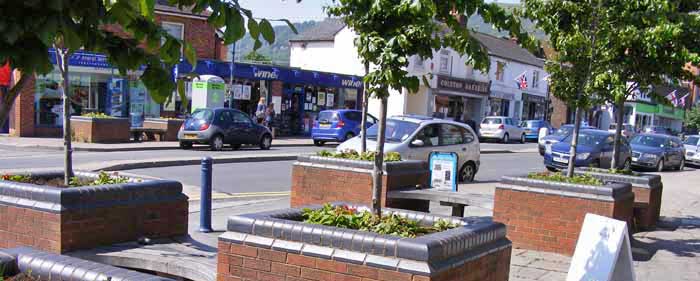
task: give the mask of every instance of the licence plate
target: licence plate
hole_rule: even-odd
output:
[[[184,138],[187,139],[195,139],[197,138],[197,134],[184,134]]]
[[[561,163],[568,163],[568,159],[567,159],[560,157],[553,157],[553,161]]]
[[[636,157],[632,157],[632,161],[635,162],[636,162],[640,159]]]
[[[329,124],[320,124],[320,128],[325,129],[327,129],[331,127],[331,125]]]

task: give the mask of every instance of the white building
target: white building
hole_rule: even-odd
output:
[[[490,70],[486,74],[466,64],[467,58],[450,49],[436,50],[432,59],[422,60],[417,57],[411,58],[408,68],[409,73],[413,75],[433,74],[427,86],[422,81],[418,92],[409,94],[406,89],[391,92],[388,105],[388,115],[418,114],[429,115],[478,123],[486,115],[505,115],[519,119],[543,119],[546,113],[547,85],[543,79],[547,76],[543,68],[544,62],[510,40],[479,33],[472,33],[488,49],[491,62]],[[354,41],[357,35],[337,19],[328,19],[315,28],[305,32],[290,41],[291,47],[290,66],[305,69],[356,75],[364,75],[364,67],[358,56]],[[376,116],[380,104],[377,100],[371,99],[369,112]],[[524,74],[528,87],[520,90],[516,78]]]

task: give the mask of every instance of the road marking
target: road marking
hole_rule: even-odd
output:
[[[242,198],[259,197],[270,197],[289,196],[291,192],[288,191],[284,192],[259,192],[237,193],[230,194],[222,193],[216,193],[212,194],[212,199],[214,200]],[[199,201],[202,197],[198,194],[194,195],[188,195],[190,201]]]

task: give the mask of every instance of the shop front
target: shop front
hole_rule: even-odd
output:
[[[520,101],[516,101],[516,95],[512,93],[506,93],[498,91],[491,91],[490,93],[487,114],[489,116],[501,116],[512,117],[519,120],[520,118]]]
[[[657,104],[650,104],[638,102],[634,106],[634,118],[629,118],[635,121],[634,125],[636,129],[641,130],[649,126],[660,126],[676,132],[681,132],[685,114],[683,109],[665,105]]]
[[[545,97],[526,93],[522,93],[522,99],[523,109],[522,116],[523,120],[545,120],[547,107],[547,102]]]
[[[434,99],[433,116],[452,120],[469,124],[473,127],[480,122],[484,115],[483,109],[487,101],[490,86],[488,82],[455,78],[443,76],[437,76],[437,88],[432,90]]]

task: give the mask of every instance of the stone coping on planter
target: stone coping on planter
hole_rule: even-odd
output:
[[[95,122],[122,122],[130,120],[127,118],[118,117],[106,118],[91,117],[83,116],[71,116],[71,121]]]
[[[28,247],[15,248],[0,250],[0,267],[4,268],[5,273],[16,274],[23,272],[31,272],[32,276],[40,277],[44,280],[61,280],[88,281],[101,280],[122,281],[173,281],[173,279],[161,277],[93,262],[71,257],[41,251]]]
[[[634,187],[654,189],[659,188],[662,186],[661,176],[659,175],[650,174],[633,172],[631,175],[606,173],[605,171],[597,168],[587,168],[584,167],[580,168],[576,168],[574,172],[578,175],[587,174],[595,177],[605,182],[622,182],[629,183]]]
[[[614,201],[635,195],[632,192],[631,183],[620,183],[616,182],[606,183],[600,186],[567,183],[534,179],[530,179],[525,176],[503,176],[497,186],[497,188],[531,192],[571,197],[607,201]]]
[[[295,164],[296,165],[307,166],[340,170],[344,170],[365,173],[373,171],[374,161],[365,161],[345,159],[318,156],[314,155],[299,155]],[[412,160],[401,160],[403,161],[385,162],[383,164],[384,175],[408,173],[414,173],[417,171],[428,171],[428,164],[426,161]]]
[[[448,220],[458,225],[456,228],[413,238],[406,238],[363,231],[319,225],[305,223],[301,221],[302,208],[282,210],[229,217],[227,232],[218,238],[223,241],[282,251],[315,257],[332,258],[341,261],[425,275],[429,275],[483,256],[510,246],[510,241],[506,239],[506,229],[504,224],[488,221],[471,221],[465,218],[432,215],[425,213],[386,208],[382,209],[385,215],[396,214],[429,226],[439,219]],[[347,205],[351,207],[363,207],[340,203],[332,205]],[[320,208],[319,205],[310,208]]]
[[[73,210],[82,210],[115,206],[135,205],[147,203],[164,202],[179,200],[187,197],[182,192],[182,184],[176,181],[166,180],[148,180],[129,177],[129,183],[63,188],[0,180],[0,203],[54,213]],[[63,177],[63,171],[50,171],[46,172],[18,173],[24,175],[41,178]],[[98,178],[98,173],[75,171],[75,176],[86,178]]]

